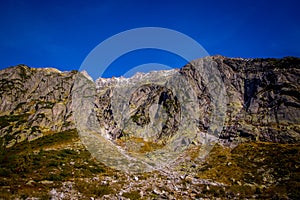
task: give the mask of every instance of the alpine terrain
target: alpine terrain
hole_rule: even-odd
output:
[[[300,58],[290,57],[279,59],[256,59],[228,58],[221,56],[211,56],[192,61],[180,69],[135,74],[132,78],[114,77],[109,79],[101,78],[93,81],[85,71],[62,72],[53,68],[33,68],[23,65],[6,68],[0,71],[0,199],[296,199],[300,198]]]

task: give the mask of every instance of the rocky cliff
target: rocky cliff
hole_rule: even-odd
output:
[[[37,197],[41,199],[92,199],[96,198],[111,199],[203,199],[299,199],[300,115],[300,59],[291,57],[280,59],[248,59],[214,56],[193,61],[180,69],[153,72],[145,74],[139,73],[129,79],[123,78],[99,79],[93,82],[85,72],[61,72],[52,68],[35,69],[22,65],[0,70],[0,199],[29,199]],[[158,162],[163,163],[152,170],[132,174],[131,168],[153,167]],[[125,167],[124,171],[114,170],[115,162],[123,163]],[[127,160],[124,151],[138,160]],[[115,152],[115,145],[123,151]]]
[[[74,124],[70,107],[71,103],[71,92],[76,72],[61,72],[58,70],[51,68],[37,69],[28,67],[24,65],[20,65],[15,67],[11,67],[0,71],[0,121],[1,125],[0,134],[2,138],[4,138],[5,145],[9,147],[14,145],[17,142],[21,142],[28,139],[30,141],[42,136],[48,133],[66,130],[74,128]]]
[[[222,105],[226,111],[222,128],[218,138],[230,141],[240,141],[245,140],[264,141],[286,143],[292,143],[299,142],[300,109],[300,90],[299,86],[300,78],[300,61],[298,58],[270,59],[233,59],[220,56],[206,58],[188,64],[178,71],[172,70],[168,72],[153,72],[149,74],[140,74],[130,79],[98,79],[96,82],[98,93],[97,104],[100,109],[97,111],[100,123],[106,121],[106,130],[113,138],[121,137],[123,133],[132,132],[157,120],[157,115],[160,115],[159,110],[151,111],[151,106],[156,105],[160,105],[165,108],[166,115],[165,122],[156,133],[155,139],[159,139],[163,136],[167,136],[177,131],[183,113],[182,101],[177,99],[180,95],[191,96],[195,94],[194,103],[188,111],[198,110],[198,112],[193,114],[197,121],[197,130],[206,132],[210,129],[211,117],[213,110],[217,108],[212,102],[212,92],[208,86],[214,84],[206,82],[201,70],[197,69],[208,63],[215,66],[220,73],[221,79],[225,89],[224,101]],[[121,95],[123,101],[125,98],[130,108],[127,112],[121,108],[114,109],[111,100],[114,88],[117,92],[114,95]],[[120,110],[122,110],[122,115],[128,115],[127,118],[137,126],[118,127],[113,119],[114,115],[120,115]],[[186,91],[177,95],[167,87],[177,89],[181,87],[191,89],[194,93],[192,94]],[[132,82],[137,86],[131,91],[127,90],[123,88],[132,88]],[[165,80],[171,79],[160,84],[161,81],[160,76]],[[151,112],[156,118],[150,118]],[[146,80],[152,84],[141,81]],[[108,125],[114,121],[113,126]],[[186,82],[181,82],[182,78]],[[188,87],[184,86],[188,83]],[[177,73],[180,75],[173,75]]]
[[[204,132],[210,130],[211,117],[214,107],[212,103],[212,93],[209,89],[208,85],[213,83],[207,83],[198,68],[209,62],[218,68],[225,90],[226,104],[224,105],[226,112],[222,129],[218,136],[229,141],[244,140],[268,141],[284,143],[292,143],[299,142],[300,109],[300,75],[300,59],[289,57],[281,59],[251,59],[227,58],[220,56],[216,56],[202,59],[202,64],[191,63],[178,70],[155,72],[147,74],[138,74],[129,79],[121,78],[104,79],[100,78],[95,83],[97,97],[94,104],[98,122],[112,138],[119,138],[136,130],[142,130],[145,126],[158,128],[151,137],[154,141],[171,137],[173,133],[177,131],[184,115],[184,108],[188,111],[197,110],[193,115],[197,121],[197,130]],[[75,80],[78,75],[77,71],[63,72],[51,68],[39,69],[30,68],[23,65],[0,70],[0,104],[1,126],[0,133],[5,139],[5,144],[11,146],[17,142],[21,142],[27,139],[32,140],[48,133],[75,128],[71,110],[72,98],[72,88]],[[114,107],[113,103],[118,104],[119,99],[112,94],[122,96],[123,101],[127,101],[129,111]],[[177,99],[183,96],[195,96],[193,104],[184,106],[183,99]],[[190,94],[186,91],[177,94],[171,88],[181,88],[193,90]],[[132,125],[124,126],[125,115]],[[152,124],[156,121],[164,121],[160,124]]]
[[[239,136],[249,138],[253,140],[280,142],[299,142],[299,122],[300,118],[299,111],[300,101],[299,85],[300,81],[299,72],[299,59],[295,58],[273,59],[253,59],[249,60],[241,59],[236,59],[216,58],[215,60],[218,64],[218,68],[221,72],[229,99],[227,121],[225,128],[221,135],[221,138],[230,138]]]

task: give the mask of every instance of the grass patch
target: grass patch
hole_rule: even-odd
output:
[[[123,138],[116,140],[116,144],[122,147],[122,148],[126,148],[129,152],[137,153],[141,153],[141,154],[154,151],[162,148],[165,145],[149,141],[145,141],[143,138],[131,137],[125,137],[127,138]]]
[[[71,180],[75,178],[89,177],[90,178],[102,173],[107,173],[107,167],[93,159],[88,151],[84,149],[63,149],[44,151],[42,149],[47,146],[72,140],[78,137],[76,130],[69,130],[40,138],[31,142],[22,142],[12,147],[7,149],[3,147],[0,151],[0,186],[9,186],[16,189],[11,189],[11,193],[21,194],[22,189],[18,188],[18,185],[25,185],[26,181],[31,180],[38,182],[44,180],[54,181],[57,185],[58,184],[64,181]]]
[[[130,191],[132,192],[127,192],[122,195],[122,196],[130,199],[131,200],[137,200],[141,198],[141,196],[139,192],[137,191]]]
[[[211,179],[220,182],[225,183],[229,185],[229,191],[235,194],[239,193],[241,195],[246,198],[254,194],[260,195],[263,194],[275,194],[279,197],[284,197],[297,195],[295,188],[300,187],[300,183],[294,180],[300,180],[300,172],[298,169],[300,166],[300,144],[294,145],[273,143],[251,142],[239,144],[236,148],[232,149],[226,148],[216,145],[212,150],[206,161],[197,167],[199,178]],[[273,198],[273,196],[264,196],[260,198]]]

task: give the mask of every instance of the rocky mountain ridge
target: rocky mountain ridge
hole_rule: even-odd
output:
[[[219,137],[231,141],[235,138],[277,142],[299,142],[299,136],[300,107],[299,82],[299,59],[290,57],[282,59],[232,59],[218,56],[201,59],[206,62],[214,63],[220,72],[226,91],[227,102],[225,124]],[[74,128],[74,120],[72,116],[72,88],[77,75],[77,71],[67,72],[60,72],[54,69],[34,69],[23,65],[1,70],[1,94],[0,92],[1,137],[6,137],[6,145],[11,146],[16,142],[20,142],[27,139],[31,140],[49,132],[59,131]],[[181,69],[159,72],[153,72],[146,74],[137,74],[133,77],[128,79],[122,78],[105,79],[101,78],[95,81],[98,95],[97,111],[98,121],[107,129],[109,134],[114,138],[120,137],[122,130],[117,130],[109,124],[116,124],[113,118],[112,106],[110,102],[114,86],[119,83],[122,85],[130,83],[134,85],[138,83],[140,91],[132,94],[131,104],[139,104],[139,109],[131,117],[140,127],[145,123],[149,123],[149,108],[155,102],[166,106],[169,115],[174,117],[168,121],[169,125],[164,130],[165,132],[179,122],[179,119],[175,120],[179,104],[167,105],[165,100],[174,102],[174,97],[167,88],[162,93],[158,83],[159,77],[171,77],[176,72],[183,76],[196,94],[200,112],[198,127],[199,131],[206,131],[209,127],[209,118],[211,106],[210,94],[200,73],[193,64],[188,64]],[[163,103],[159,98],[162,94],[166,95]],[[153,86],[145,82],[141,84],[140,80],[148,80]],[[148,93],[153,92],[149,102],[144,102],[152,94]],[[138,96],[144,100],[136,100]],[[149,91],[141,94],[144,89]]]
[[[247,59],[213,56],[194,61],[177,70],[139,74],[129,79],[119,78],[91,80],[87,73],[74,71],[62,72],[55,69],[36,69],[22,65],[0,70],[0,145],[0,199],[197,199],[299,199],[299,152],[299,107],[300,103],[299,86],[300,59],[291,57],[280,59]],[[116,156],[122,156],[111,151],[110,143],[115,145],[144,162],[154,164],[158,161],[170,161],[158,156],[168,148],[177,157],[162,168],[147,172],[132,173],[128,170],[116,170],[106,164]],[[82,127],[92,138],[85,139],[80,132]],[[95,137],[104,135],[103,143],[95,144]],[[92,152],[96,150],[103,156],[96,160]],[[133,164],[120,157],[119,161],[124,161],[127,168]],[[94,150],[90,148],[84,141],[92,142]],[[213,142],[213,146],[205,146],[208,140]],[[107,147],[102,152],[101,145]],[[219,72],[217,77],[213,68]]]
[[[299,99],[299,58],[271,59],[231,59],[220,56],[216,56],[202,59],[203,64],[215,65],[220,73],[226,92],[226,105],[222,105],[226,108],[225,124],[219,135],[220,138],[231,141],[237,139],[276,142],[290,142],[294,143],[299,141],[299,108],[300,104]],[[213,108],[211,96],[211,91],[209,91],[207,85],[212,83],[206,83],[200,71],[194,63],[190,63],[178,71],[172,70],[168,72],[154,72],[147,74],[139,74],[129,79],[122,78],[102,79],[96,80],[96,87],[102,101],[98,102],[100,107],[106,105],[98,114],[100,121],[106,121],[100,116],[106,116],[111,121],[114,115],[112,105],[108,103],[114,95],[113,91],[115,86],[133,87],[129,84],[138,85],[135,91],[125,91],[133,97],[128,103],[133,106],[133,99],[139,99],[140,102],[135,106],[139,108],[134,111],[132,109],[130,113],[137,112],[130,116],[140,126],[149,123],[149,108],[155,103],[154,96],[161,96],[164,92],[154,92],[155,94],[150,101],[146,100],[157,87],[161,87],[159,77],[179,79],[179,77],[174,78],[174,74],[179,73],[187,82],[196,95],[199,112],[199,119],[197,127],[199,131],[208,131],[210,127],[210,118]],[[113,138],[117,137],[121,130],[116,130],[110,126],[107,129]],[[172,110],[168,115],[174,115],[180,111]],[[174,123],[169,125],[168,129],[174,125]],[[141,80],[148,80],[148,82],[141,82]],[[118,112],[115,108],[115,114]],[[124,92],[123,96],[127,96]]]

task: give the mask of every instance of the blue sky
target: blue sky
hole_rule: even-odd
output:
[[[243,57],[247,58],[260,57],[269,57],[300,56],[300,14],[299,10],[300,4],[298,0],[273,1],[269,0],[253,1],[233,1],[229,0],[225,1],[188,1],[158,1],[154,0],[150,1],[121,0],[115,1],[109,0],[93,1],[89,0],[83,1],[57,1],[9,0],[1,2],[0,11],[0,68],[21,64],[25,64],[34,67],[54,67],[63,71],[67,70],[78,69],[88,53],[102,41],[120,32],[130,29],[141,27],[162,27],[172,29],[183,33],[194,39],[203,46],[210,55],[219,54],[230,57]],[[112,64],[104,75],[106,77],[122,75],[133,66],[149,63],[160,63],[174,67],[182,67],[186,61],[170,53],[161,51],[149,50],[140,50],[123,55]]]

